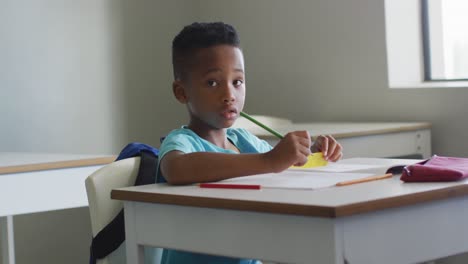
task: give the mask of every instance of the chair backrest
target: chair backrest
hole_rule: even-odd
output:
[[[85,182],[89,205],[92,231],[93,236],[96,236],[119,212],[123,207],[123,203],[120,201],[111,199],[110,194],[112,189],[117,188],[132,186],[134,185],[138,172],[140,163],[140,157],[134,157],[116,161],[101,168],[89,176]],[[125,263],[125,249],[123,245],[106,257],[97,261],[97,264],[110,264]]]

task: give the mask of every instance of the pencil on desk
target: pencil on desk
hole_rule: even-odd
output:
[[[240,114],[243,117],[249,120],[259,126],[266,130],[280,139],[283,139],[283,137],[280,133],[269,127],[265,125],[249,115],[244,112],[241,111]]]
[[[372,181],[389,178],[391,178],[393,174],[392,173],[388,173],[383,175],[372,176],[364,178],[357,179],[346,181],[344,181],[336,183],[336,186],[345,186],[360,183]]]
[[[200,188],[212,188],[231,189],[243,189],[256,190],[260,190],[261,188],[261,186],[260,185],[248,184],[236,184],[218,183],[200,183],[198,184]]]

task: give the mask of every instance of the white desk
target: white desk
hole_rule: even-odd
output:
[[[431,147],[431,124],[426,122],[405,122],[401,123],[391,122],[360,123],[352,122],[316,123],[293,123],[287,120],[281,119],[277,120],[263,119],[261,120],[282,134],[297,130],[305,130],[309,131],[312,137],[329,134],[334,136],[344,148],[344,158],[363,157],[398,157],[410,155],[419,154],[425,159],[432,156]],[[267,141],[274,146],[279,140],[263,129],[245,120],[239,119],[236,127],[244,127],[257,136]]]
[[[88,206],[88,204],[84,182],[86,177],[102,166],[114,160],[114,156],[101,157],[86,155],[54,154],[10,153],[0,153],[0,231],[1,253],[4,264],[15,264],[13,216],[16,215]]]
[[[195,186],[183,186],[151,185],[113,190],[112,197],[124,201],[126,227],[127,263],[142,263],[142,245],[177,249],[212,254],[268,260],[284,263],[360,263],[416,263],[468,251],[468,212],[465,208],[468,201],[468,185],[466,181],[447,183],[401,183],[398,176],[394,178],[342,187],[335,187],[311,191],[299,190],[264,189],[260,191],[243,190],[202,189]],[[405,161],[377,159],[350,159],[342,162],[381,164],[378,174],[391,165],[403,163],[413,163],[413,161]]]

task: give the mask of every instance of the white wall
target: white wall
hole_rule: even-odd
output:
[[[71,153],[116,153],[129,141],[139,141],[156,144],[160,141],[158,136],[166,132],[168,126],[175,127],[183,122],[184,112],[171,98],[171,84],[170,51],[172,37],[181,27],[195,19],[193,12],[195,1],[174,1],[78,0],[0,0],[0,151],[19,151]],[[80,264],[88,262],[91,233],[88,208],[81,208],[17,216],[14,217],[17,263]]]
[[[389,89],[387,79],[384,14],[384,0],[296,0],[292,1],[272,0],[237,1],[227,0],[171,1],[79,0],[0,0],[0,151],[68,152],[79,153],[116,153],[129,141],[140,141],[158,146],[160,136],[186,122],[185,109],[174,100],[171,93],[171,79],[170,46],[173,37],[183,26],[195,20],[209,21],[221,20],[234,24],[239,31],[246,59],[248,97],[246,109],[249,113],[275,115],[299,121],[428,121],[433,123],[433,151],[440,155],[468,156],[468,144],[464,131],[468,130],[466,101],[468,89]],[[90,230],[86,208],[70,212],[18,217],[17,230],[18,263],[71,263],[66,255],[76,256],[76,263],[87,262]],[[53,240],[62,242],[60,232],[67,232],[61,223],[68,223],[73,226],[71,244],[75,252],[67,251],[68,243],[54,244]],[[39,216],[46,220],[42,229],[48,230],[49,239],[45,242],[32,232]],[[45,254],[50,244],[59,253],[56,257]],[[31,249],[31,239],[36,242]],[[70,217],[77,212],[80,216]]]
[[[172,37],[184,25],[194,20],[193,1],[163,1],[61,0],[18,1],[1,0],[0,19],[0,100],[1,122],[0,151],[26,151],[92,153],[117,153],[129,140],[137,140],[157,144],[157,135],[164,134],[160,124],[172,125],[179,124],[166,109],[174,105],[171,99],[171,84],[170,51]],[[182,115],[183,109],[176,108],[175,113]]]
[[[106,2],[101,1],[6,1],[1,8],[1,60],[0,82],[2,94],[1,101],[2,127],[1,145],[3,150],[20,151],[62,151],[75,148],[78,153],[92,144],[97,144],[96,149],[109,149],[112,144],[112,139],[105,136],[111,133],[111,113],[113,109],[110,96],[114,79],[113,68],[115,46],[112,41],[116,38],[111,31],[111,15]]]

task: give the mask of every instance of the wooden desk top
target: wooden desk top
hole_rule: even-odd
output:
[[[73,154],[57,154],[35,153],[7,152],[0,152],[0,174],[6,174],[24,172],[36,171],[54,169],[78,167],[108,164],[115,160],[116,156],[81,155]]]
[[[272,128],[283,134],[297,130],[308,130],[313,138],[314,137],[325,134],[329,134],[338,139],[344,138],[373,135],[404,132],[413,131],[431,128],[431,124],[427,122],[377,122],[373,123],[367,122],[365,123],[361,122],[357,123],[353,122],[335,122],[331,123],[294,123],[283,125],[272,126]],[[274,136],[260,127],[253,125],[248,125],[248,127],[243,126],[257,136],[265,139],[268,138],[275,138]]]
[[[310,216],[325,217],[331,218],[347,216],[380,210],[422,203],[460,196],[468,195],[468,181],[433,183],[402,183],[397,175],[390,179],[364,183],[341,187],[335,187],[313,190],[298,190],[276,189],[248,190],[202,189],[195,185],[185,186],[170,186],[163,184],[150,185],[112,190],[111,197],[118,200],[168,204],[201,207],[224,209]],[[372,159],[384,165],[410,164],[416,162],[398,162],[398,160]],[[349,161],[359,162],[359,159],[349,159]],[[382,166],[381,171],[387,168]]]

